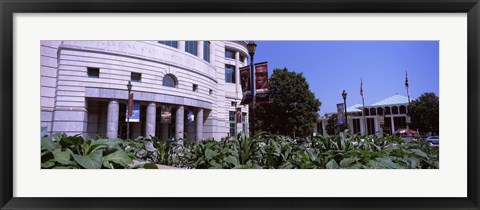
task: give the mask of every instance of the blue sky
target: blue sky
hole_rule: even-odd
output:
[[[256,41],[258,46],[254,58],[254,63],[268,61],[269,77],[272,73],[274,68],[282,68],[286,67],[291,71],[302,72],[310,85],[310,89],[322,103],[320,114],[337,111],[335,105],[343,102],[341,94],[344,89],[348,93],[347,100],[347,107],[362,102],[360,94],[360,80],[363,79],[363,87],[366,106],[398,93],[406,96],[405,81],[405,72],[408,71],[408,75],[411,99],[416,98],[425,92],[433,92],[439,96],[439,43],[435,41]]]

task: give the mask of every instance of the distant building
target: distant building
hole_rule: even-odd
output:
[[[248,54],[245,41],[40,41],[41,65],[41,123],[47,134],[62,132],[72,135],[77,134],[94,138],[98,135],[107,138],[126,137],[126,103],[128,98],[127,85],[131,80],[135,111],[138,117],[130,121],[130,137],[145,136],[156,136],[166,140],[174,137],[195,140],[210,138],[219,139],[226,136],[232,136],[240,132],[248,132],[248,106],[240,106],[242,91],[239,80],[239,68],[247,65]],[[237,122],[237,116],[242,116],[242,120]],[[237,115],[237,108],[241,109],[241,114]]]
[[[364,114],[365,112],[365,117],[363,117],[362,108],[362,104],[356,104],[347,108],[348,116],[348,125],[350,130],[355,134],[370,135],[377,134],[375,135],[392,134],[397,130],[407,128],[408,116],[407,117],[408,101],[408,97],[398,94],[392,96],[370,105],[365,105]],[[335,113],[327,113],[326,116],[321,116],[317,124],[316,130],[318,134],[325,135],[332,134],[327,133],[326,126],[328,123],[328,117]]]

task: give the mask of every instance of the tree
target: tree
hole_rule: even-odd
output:
[[[318,113],[321,103],[309,89],[309,85],[301,73],[290,72],[286,67],[282,69],[274,69],[273,73],[269,81],[270,98],[274,102],[266,104],[258,104],[255,111],[256,115],[256,129],[276,134],[294,136],[310,136],[313,132],[313,124],[318,120]]]
[[[409,107],[408,115],[410,116],[411,120],[410,128],[414,129],[418,129],[422,133],[432,132],[438,135],[439,131],[439,97],[434,94],[436,93],[424,93],[416,100],[412,101]]]
[[[337,126],[337,122],[338,118],[337,114],[333,114],[328,117],[327,124],[325,125],[326,131],[329,135],[333,135],[337,134],[336,130]]]

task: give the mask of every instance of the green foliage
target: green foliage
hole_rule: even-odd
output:
[[[410,105],[408,114],[411,118],[411,128],[418,129],[422,133],[432,132],[437,135],[439,134],[439,97],[434,94],[436,93],[423,93],[417,100],[413,100]]]
[[[296,136],[305,137],[311,135],[313,128],[311,125],[318,119],[318,113],[321,103],[309,89],[309,85],[302,73],[291,72],[286,68],[282,69],[274,69],[271,77],[269,80],[269,85],[270,97],[273,101],[272,103],[264,104],[258,104],[255,110],[256,118],[256,129],[276,134],[293,136],[294,132]]]
[[[432,150],[426,142],[406,142],[395,136],[382,137],[353,135],[347,130],[338,134],[326,137],[322,136],[317,136],[313,138],[299,138],[295,139],[285,136],[260,133],[254,138],[249,138],[242,134],[220,141],[210,140],[190,142],[174,141],[163,141],[154,137],[150,140],[140,137],[134,140],[106,139],[93,140],[88,138],[85,142],[80,136],[53,135],[42,139],[42,168],[135,168],[156,169],[158,164],[172,166],[180,168],[213,169],[425,169],[435,169],[439,167],[438,161],[439,157],[438,150]],[[139,164],[132,166],[132,160],[136,160]],[[152,144],[154,148],[145,146]]]
[[[176,142],[160,142],[166,150],[158,154],[168,154],[164,159],[169,161],[161,163],[182,168],[189,168],[206,169],[210,168],[219,169],[254,169],[259,168],[270,169],[370,169],[431,168],[438,168],[438,150],[432,150],[425,142],[405,142],[397,137],[390,136],[384,137],[351,135],[348,130],[335,136],[324,137],[320,136],[312,138],[299,138],[295,140],[285,136],[260,133],[253,139],[241,134],[223,141],[205,140],[207,141],[186,142],[182,145]]]
[[[80,135],[72,136],[67,136],[64,134],[55,134],[50,137],[46,136],[41,139],[41,165],[42,169],[54,169],[77,168],[91,169],[110,168],[126,168],[132,161],[132,160],[121,146],[122,140],[116,139],[102,139],[96,140],[90,139],[84,140]]]

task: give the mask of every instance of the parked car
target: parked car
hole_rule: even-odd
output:
[[[435,145],[439,145],[439,136],[430,136],[426,138],[425,141],[429,143],[431,146]]]
[[[413,141],[417,141],[421,140],[421,138],[419,134],[416,131],[408,129],[400,129],[395,132],[395,136],[397,136],[404,140],[404,141],[409,142]]]

